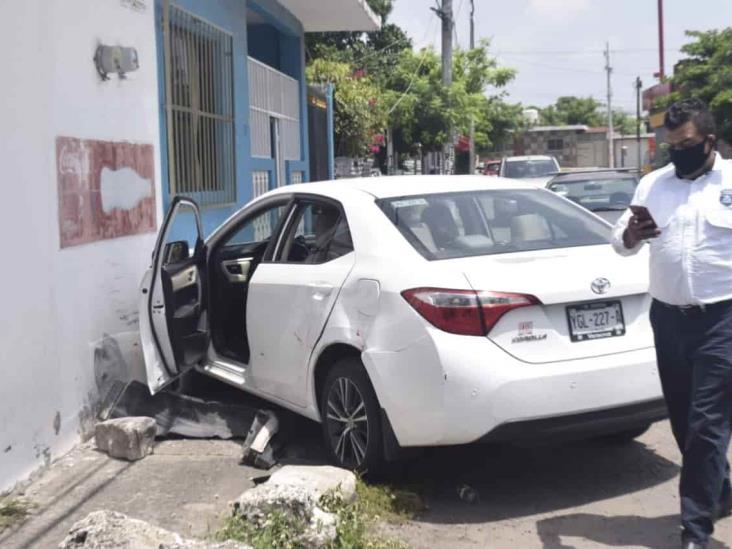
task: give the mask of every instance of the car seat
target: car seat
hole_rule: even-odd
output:
[[[459,234],[459,230],[451,211],[447,205],[443,204],[432,204],[423,211],[422,216],[422,220],[428,227],[436,247],[442,249],[446,248]]]

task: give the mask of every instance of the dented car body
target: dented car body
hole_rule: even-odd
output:
[[[433,176],[411,176],[306,184],[280,188],[255,199],[203,241],[195,202],[176,197],[161,229],[151,268],[142,281],[140,299],[142,340],[150,389],[154,394],[190,367],[322,423],[325,441],[335,463],[365,470],[402,448],[471,443],[477,441],[637,433],[665,415],[648,318],[647,265],[643,256],[622,260],[608,246],[609,226],[573,203],[550,192],[500,178]]]

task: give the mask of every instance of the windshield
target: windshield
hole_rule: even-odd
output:
[[[622,178],[603,178],[600,177],[578,181],[560,181],[549,185],[549,189],[575,202],[592,211],[618,211],[625,210],[629,205],[634,195],[637,181],[634,177]]]
[[[534,178],[543,177],[557,172],[558,168],[554,161],[550,159],[539,159],[535,160],[506,161],[505,166],[505,177],[518,179],[525,178]]]
[[[499,190],[422,195],[383,199],[377,203],[406,239],[427,259],[443,259],[526,251],[606,244],[609,240],[611,228],[600,220],[543,189]]]

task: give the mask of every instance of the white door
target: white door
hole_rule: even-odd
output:
[[[209,341],[209,331],[203,293],[205,285],[206,270],[199,210],[195,202],[187,198],[175,197],[161,228],[153,254],[152,265],[142,281],[139,305],[141,338],[146,367],[147,381],[153,395],[184,372],[202,361],[205,356]]]
[[[299,406],[306,406],[306,373],[308,361],[328,319],[342,286],[354,264],[354,253],[347,221],[341,207],[334,203],[307,199],[299,201],[286,226],[272,262],[260,264],[250,283],[246,317],[251,349],[250,372],[258,389]]]

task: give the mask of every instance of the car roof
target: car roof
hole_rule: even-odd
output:
[[[591,179],[603,178],[604,179],[637,179],[634,173],[627,171],[607,169],[609,170],[599,170],[563,173],[558,174],[550,181],[553,182],[562,181],[562,182],[585,181]]]
[[[505,157],[505,161],[510,162],[524,161],[541,160],[554,160],[553,156],[543,155],[530,155],[526,156],[515,156]]]
[[[403,175],[395,176],[353,178],[319,182],[306,183],[281,187],[267,194],[271,196],[277,194],[300,193],[320,194],[326,196],[343,195],[344,192],[365,193],[378,198],[389,198],[403,196],[486,190],[517,190],[536,189],[540,187],[521,181],[500,177],[494,177],[488,178],[482,175]]]

